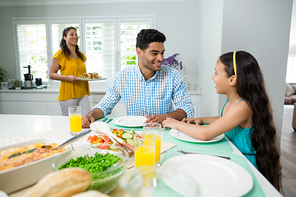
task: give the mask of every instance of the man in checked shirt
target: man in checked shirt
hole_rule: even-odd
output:
[[[166,38],[164,34],[154,29],[142,29],[137,36],[136,51],[138,58],[138,66],[129,67],[116,74],[110,81],[107,88],[107,92],[103,99],[99,103],[94,106],[90,112],[82,117],[82,126],[85,128],[90,127],[91,123],[110,114],[115,105],[119,102],[120,99],[123,99],[127,112],[127,116],[145,116],[147,119],[145,123],[152,122],[156,122],[161,123],[168,117],[180,120],[184,118],[192,118],[194,115],[193,105],[190,97],[186,89],[187,83],[179,72],[166,65],[162,65],[165,50],[164,45]]]

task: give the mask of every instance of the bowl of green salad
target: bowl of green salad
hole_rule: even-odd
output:
[[[119,179],[124,173],[126,169],[129,157],[128,152],[124,149],[120,147],[111,150],[109,149],[100,149],[94,148],[87,146],[81,146],[75,148],[71,151],[61,154],[54,158],[52,166],[55,170],[60,170],[65,168],[78,167],[88,171],[92,177],[92,181],[86,190],[96,190],[106,194],[112,191],[118,184]]]

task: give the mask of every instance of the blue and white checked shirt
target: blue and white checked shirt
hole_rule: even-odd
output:
[[[156,72],[154,76],[147,81],[144,78],[138,66],[129,67],[118,73],[111,79],[108,85],[106,94],[102,100],[91,109],[98,108],[104,112],[104,116],[109,115],[116,104],[121,100],[122,98],[126,107],[128,116],[141,116],[148,115],[163,114],[175,111],[173,104],[174,101],[176,109],[181,109],[185,111],[187,115],[187,118],[192,118],[194,115],[193,105],[190,97],[186,89],[187,83],[179,72],[165,65],[162,65],[162,69]]]

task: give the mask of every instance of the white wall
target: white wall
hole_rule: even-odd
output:
[[[261,68],[264,75],[268,93],[271,100],[276,126],[278,131],[281,131],[283,110],[283,103],[284,97],[287,59],[289,48],[289,39],[292,4],[292,0],[288,1],[276,0],[245,1],[241,0],[224,0],[223,19],[222,44],[222,53],[237,50],[246,50],[255,56]]]

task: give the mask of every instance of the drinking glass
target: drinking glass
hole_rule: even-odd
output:
[[[155,138],[155,144],[156,142],[155,151],[155,162],[156,164],[160,164],[161,145],[162,128],[161,124],[157,123],[145,123],[143,127],[143,131],[144,135],[153,135]]]
[[[154,166],[140,166],[140,167],[132,169],[128,171],[121,177],[119,181],[119,185],[123,188],[125,193],[121,196],[128,197],[139,197],[139,196],[143,197],[154,196],[152,195],[161,191],[162,194],[166,196],[174,196],[195,197],[199,197],[199,188],[198,184],[192,177],[188,175],[178,171],[162,172],[161,169]]]
[[[69,118],[70,124],[70,134],[74,136],[78,134],[82,129],[81,112],[81,106],[72,106],[68,107]]]
[[[147,135],[143,134],[141,135],[134,135],[134,153],[135,163],[135,167],[137,167],[145,165],[150,166],[154,166],[155,164],[155,137],[152,135]]]

